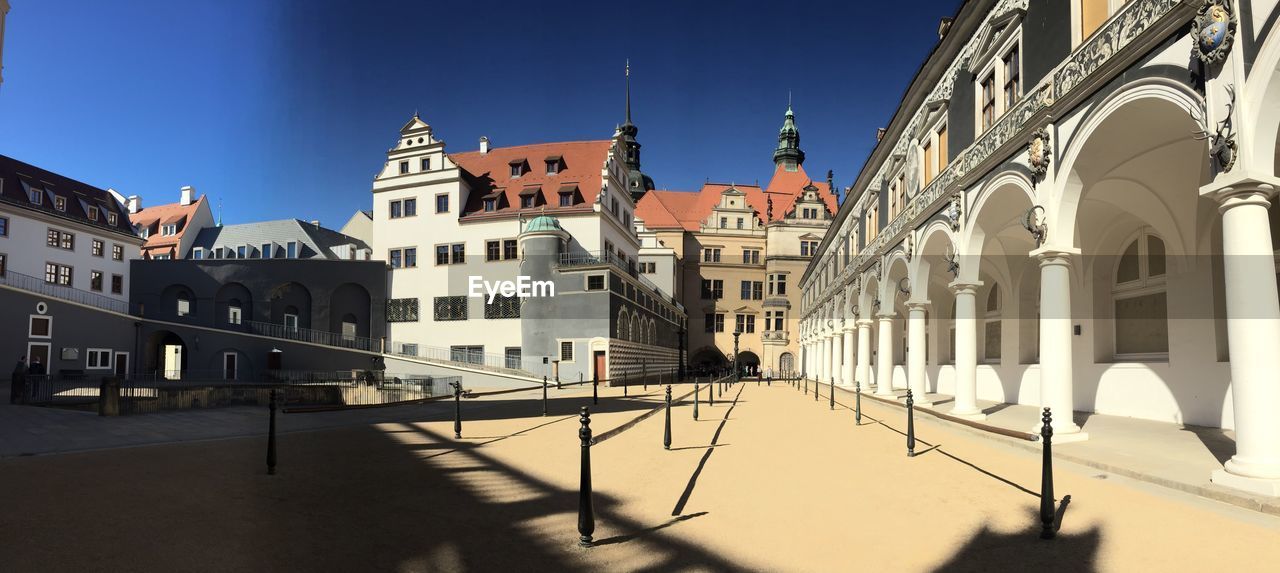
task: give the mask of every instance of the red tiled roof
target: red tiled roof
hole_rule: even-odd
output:
[[[838,209],[835,197],[829,193],[826,182],[811,181],[801,166],[795,171],[787,171],[779,165],[767,189],[754,185],[707,183],[697,192],[660,190],[646,193],[637,206],[636,215],[643,220],[647,228],[656,229],[682,228],[688,231],[697,231],[719,201],[722,192],[732,187],[744,193],[748,202],[762,220],[768,212],[768,199],[773,198],[773,205],[771,222],[784,219],[806,186],[813,183],[833,215]]]
[[[128,215],[131,223],[141,228],[150,228],[150,234],[141,248],[145,251],[178,244],[198,208],[206,201],[206,196],[202,195],[188,206],[175,203],[146,207],[135,213]],[[175,235],[167,236],[162,236],[158,227],[162,224],[169,224],[185,219],[187,223],[180,227]]]
[[[549,212],[578,211],[594,203],[601,189],[601,174],[612,142],[608,140],[594,141],[550,143],[494,148],[482,155],[478,151],[448,154],[450,158],[462,169],[472,191],[463,211],[463,218],[511,215],[522,211],[520,197],[521,192],[532,187],[541,187],[540,194],[541,199],[536,207],[522,210],[529,213],[545,211]],[[572,207],[559,207],[559,189],[577,186],[579,198]],[[486,213],[483,208],[483,197],[496,193],[506,198],[494,213]],[[529,170],[518,178],[510,178],[510,165],[522,159],[527,162]],[[556,155],[560,158],[560,170],[554,175],[547,175],[545,160]]]

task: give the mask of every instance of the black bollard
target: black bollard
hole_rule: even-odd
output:
[[[455,439],[460,439],[462,426],[461,421],[460,399],[462,391],[460,382],[449,383],[454,387],[455,407],[455,418],[454,425]]]
[[[820,378],[815,378],[814,397],[814,402],[818,401],[819,397],[820,389]]]
[[[1052,465],[1051,443],[1053,431],[1051,425],[1052,418],[1050,408],[1045,407],[1042,419],[1041,437],[1043,444],[1042,479],[1040,510],[1040,516],[1042,528],[1040,535],[1040,539],[1053,539],[1056,534],[1054,527],[1055,515],[1055,504]]]
[[[590,451],[592,439],[592,432],[589,426],[590,422],[589,409],[585,406],[581,408],[579,437],[581,441],[581,469],[578,523],[579,541],[580,546],[591,547],[595,525],[592,504],[592,491],[590,461]]]
[[[598,385],[599,383],[598,378],[593,378],[593,405],[598,405]]]
[[[696,421],[699,417],[699,395],[700,391],[697,380],[695,379],[694,406],[693,411],[693,419]]]
[[[557,367],[557,372],[555,375],[555,381],[557,389],[558,390],[562,389],[561,382],[559,376],[558,369]]]
[[[829,409],[834,411],[834,389],[835,387],[834,378],[831,379],[831,384],[829,389],[830,399]]]
[[[769,376],[767,380],[767,384],[766,385],[767,387],[771,387],[772,377],[773,376]]]
[[[629,391],[627,382],[628,382],[625,374],[625,372],[623,376],[623,380],[622,384],[624,389],[624,397],[629,397]]]
[[[915,443],[913,416],[914,403],[912,391],[908,388],[906,401],[907,421],[907,443],[908,457],[914,457],[915,453],[914,451]]]
[[[275,475],[276,471],[277,458],[276,453],[276,421],[277,399],[277,390],[271,389],[269,397],[269,435],[267,451],[267,471],[268,475]]]
[[[860,383],[855,381],[855,422],[860,425],[861,418],[860,403]]]
[[[548,383],[547,378],[544,374],[544,378],[542,386],[542,415],[546,417],[548,412],[547,405],[547,399]]]
[[[714,382],[709,376],[708,391],[708,396],[709,406],[714,406]]]
[[[672,442],[671,433],[671,402],[672,390],[671,386],[667,386],[665,393],[666,409],[664,439],[664,449],[669,450]]]

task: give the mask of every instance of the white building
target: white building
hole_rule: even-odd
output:
[[[1280,40],[1270,23],[1280,12],[1276,2],[969,0],[960,10],[919,72],[801,281],[806,374],[893,395],[908,387],[923,404],[954,395],[953,416],[983,418],[977,400],[1051,407],[1056,440],[1087,439],[1070,412],[1082,411],[1236,430],[1236,455],[1212,478],[1217,484],[1280,496],[1280,314],[1276,268],[1280,235],[1276,191],[1280,183]]]

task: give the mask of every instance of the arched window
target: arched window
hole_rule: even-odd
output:
[[[194,311],[193,298],[190,292],[183,290],[178,293],[176,297],[176,313],[179,317],[191,315]]]
[[[1148,228],[1144,228],[1124,249],[1116,267],[1112,293],[1114,305],[1115,339],[1115,354],[1117,358],[1142,359],[1167,357],[1168,337],[1165,246],[1162,240]]]
[[[627,340],[629,336],[628,312],[625,309],[620,312],[617,325],[617,333],[616,337],[620,340]]]
[[[993,284],[988,295],[985,309],[984,334],[984,357],[986,361],[999,362],[1001,358],[1001,346],[1002,338],[1000,312],[1002,301],[998,284]]]
[[[952,303],[949,319],[949,356],[951,364],[955,364],[957,355],[956,346],[956,327],[957,305]]]
[[[239,299],[233,298],[227,302],[228,313],[227,320],[230,325],[240,325],[243,319],[242,308],[242,304]]]

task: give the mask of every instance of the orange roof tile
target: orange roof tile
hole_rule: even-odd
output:
[[[601,190],[601,173],[612,144],[610,140],[549,143],[493,148],[484,155],[477,151],[449,154],[450,158],[463,170],[472,192],[463,210],[463,218],[511,215],[522,211],[531,213],[540,212],[545,208],[546,212],[578,211],[594,203]],[[534,208],[521,210],[520,195],[522,191],[539,185],[541,199]],[[580,198],[570,207],[560,207],[558,193],[563,187],[577,187]],[[484,212],[482,197],[496,193],[506,198],[495,212]],[[527,162],[529,170],[518,178],[509,177],[511,163],[522,159]],[[561,168],[554,176],[546,173],[546,159],[559,157]]]
[[[201,195],[198,199],[187,205],[176,203],[145,207],[136,213],[129,214],[129,219],[132,224],[142,228],[150,228],[150,234],[142,247],[144,251],[178,244],[188,226],[184,224],[178,230],[175,235],[163,236],[159,231],[159,225],[173,223],[184,219],[189,223],[202,203],[206,202],[206,195]]]
[[[645,226],[652,229],[682,228],[688,231],[697,231],[719,201],[722,192],[732,187],[744,193],[748,202],[762,220],[769,212],[768,201],[772,197],[773,205],[771,222],[784,219],[806,187],[811,184],[816,188],[833,215],[838,209],[836,198],[830,193],[826,182],[812,181],[801,166],[795,171],[788,171],[778,165],[767,189],[754,185],[707,183],[697,192],[663,190],[647,192],[637,206],[636,215],[645,222]]]

